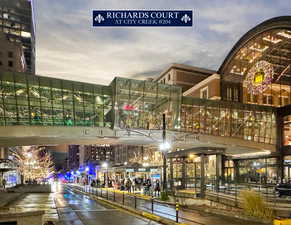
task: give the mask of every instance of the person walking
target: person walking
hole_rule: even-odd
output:
[[[152,180],[148,179],[146,181],[146,195],[151,195],[151,185],[152,187],[151,181]]]
[[[3,178],[2,183],[3,188],[5,191],[6,187],[6,184],[7,182],[5,178]]]
[[[128,178],[126,184],[126,188],[129,194],[130,192],[131,194],[132,183],[130,179],[131,178]]]
[[[156,193],[157,193],[159,198],[160,194],[160,181],[158,180],[156,180],[155,185],[154,193],[156,197]]]

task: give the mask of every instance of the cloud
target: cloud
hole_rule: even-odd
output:
[[[37,63],[36,68],[38,74],[66,79],[103,84],[109,84],[115,76],[120,76],[141,79],[157,75],[171,63],[186,63],[196,66],[212,69],[218,69],[225,56],[239,38],[252,27],[266,19],[288,11],[283,0],[279,0],[279,5],[261,0],[255,2],[250,0],[236,0],[230,1],[212,0],[211,4],[201,0],[197,1],[185,0],[177,1],[169,0],[166,7],[163,0],[149,1],[143,0],[139,1],[133,0],[122,1],[102,0],[95,1],[91,0],[62,0],[43,0],[37,2],[37,22],[36,43]],[[93,28],[91,18],[92,9],[163,9],[161,8],[174,9],[194,9],[194,26],[189,28]]]

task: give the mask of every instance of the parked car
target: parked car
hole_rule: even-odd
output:
[[[291,196],[291,183],[283,183],[281,184],[277,184],[276,188],[275,189],[278,194],[279,197],[284,196]]]

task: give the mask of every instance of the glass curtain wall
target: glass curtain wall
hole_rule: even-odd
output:
[[[128,79],[119,77],[114,79],[114,80],[111,84],[114,93],[115,127],[123,128],[144,129],[162,129],[162,114],[166,113],[166,119],[167,129],[179,129],[179,116],[181,101],[181,88],[176,86],[162,84],[155,82]]]
[[[278,175],[278,170],[277,159],[275,158],[265,158],[261,159],[253,159],[239,160],[238,163],[239,178],[239,182],[244,183],[264,183],[273,184],[277,183]]]
[[[44,77],[27,75],[22,73],[1,73],[0,76],[1,87],[0,92],[0,125],[28,125],[51,126],[87,126],[110,127],[112,123],[112,97],[111,88],[105,86],[89,84]]]
[[[183,97],[182,101],[181,116],[181,131],[210,135],[219,136],[236,137],[241,139],[270,144],[275,144],[276,136],[276,127],[275,108],[266,106],[262,106],[250,105],[238,103],[208,100],[191,98],[192,97]]]

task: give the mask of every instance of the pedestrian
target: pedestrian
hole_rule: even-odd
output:
[[[125,185],[128,192],[128,193],[132,193],[131,192],[132,183],[129,177],[126,182],[126,185]]]
[[[3,178],[2,183],[3,188],[5,191],[6,187],[6,183],[7,183],[5,178]]]
[[[157,192],[159,197],[160,195],[160,181],[158,180],[156,180],[155,185],[154,193],[156,197],[156,194]]]
[[[152,180],[148,179],[146,181],[146,194],[149,195],[151,194],[151,188],[152,184],[151,186],[151,181]]]

